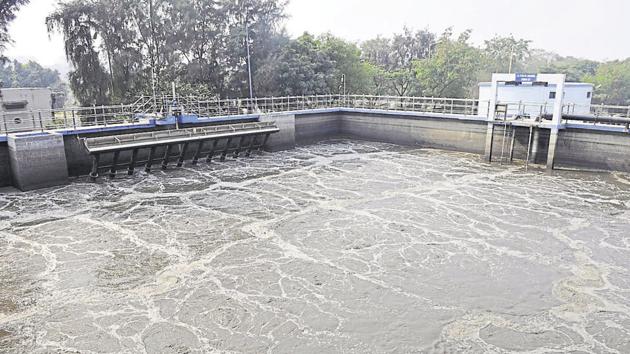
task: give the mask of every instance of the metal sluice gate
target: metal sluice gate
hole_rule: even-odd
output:
[[[200,159],[205,156],[209,164],[214,156],[220,154],[220,160],[224,161],[229,153],[233,153],[233,157],[237,159],[244,150],[246,158],[250,156],[252,151],[262,149],[266,144],[271,134],[278,133],[279,129],[274,122],[257,122],[250,123],[212,126],[206,127],[171,130],[93,138],[83,138],[82,141],[92,158],[92,165],[90,176],[94,181],[99,175],[99,170],[109,170],[110,179],[115,177],[119,166],[127,164],[127,174],[132,176],[136,167],[144,165],[145,171],[150,172],[154,163],[161,161],[161,170],[166,170],[172,158],[177,158],[177,167],[182,167],[192,146],[193,151],[191,165],[197,165]],[[112,154],[111,165],[105,166],[100,165],[103,154]],[[125,163],[120,162],[121,153],[130,152],[129,160]],[[145,160],[139,158],[142,150],[148,150],[148,155]],[[160,147],[164,150],[162,156],[156,156]],[[173,150],[175,146],[180,150],[174,154]]]

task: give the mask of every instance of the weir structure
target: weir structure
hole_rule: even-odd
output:
[[[501,146],[501,163],[519,159],[526,163],[546,164],[548,168],[562,167],[630,172],[630,130],[630,107],[594,105],[591,115],[573,116],[571,107],[557,102],[550,112],[546,104],[540,106],[540,115],[536,117],[506,114],[536,103],[518,102],[484,102],[489,112],[479,112],[479,100],[441,98],[350,95],[325,95],[222,100],[193,97],[143,97],[131,105],[64,109],[53,112],[55,119],[45,125],[38,125],[38,112],[29,112],[34,121],[24,121],[24,131],[4,129],[0,138],[0,186],[14,186],[26,190],[67,183],[69,176],[97,176],[104,171],[111,176],[117,175],[120,167],[132,174],[139,165],[150,171],[154,164],[182,166],[188,161],[193,165],[204,159],[246,156],[255,150],[278,151],[321,140],[339,137],[378,141],[411,146],[467,152],[480,155],[491,162]],[[497,85],[517,78],[513,74],[496,76],[493,80]],[[564,78],[539,75],[537,79],[560,83]]]
[[[150,172],[153,165],[156,161],[156,153],[161,147],[165,153],[157,159],[161,162],[161,170],[166,170],[172,158],[177,157],[177,167],[182,167],[187,158],[192,158],[191,165],[197,165],[201,156],[206,156],[206,162],[210,163],[216,152],[220,154],[220,160],[224,162],[229,152],[233,152],[233,157],[238,158],[241,152],[245,151],[245,157],[249,157],[253,149],[259,150],[263,148],[271,135],[280,131],[273,122],[247,123],[162,131],[89,138],[83,139],[86,149],[92,157],[92,165],[90,177],[95,180],[99,175],[99,169],[107,169],[111,178],[115,177],[121,159],[121,155],[128,151],[127,174],[132,176],[137,165],[145,165],[145,172]],[[111,165],[105,167],[100,165],[101,155],[111,154]],[[138,159],[143,150],[149,150],[145,160]],[[195,152],[190,156],[189,151]]]

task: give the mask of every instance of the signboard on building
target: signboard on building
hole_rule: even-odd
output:
[[[520,73],[516,73],[516,77],[515,81],[521,83],[532,83],[537,81],[537,74],[530,74]]]

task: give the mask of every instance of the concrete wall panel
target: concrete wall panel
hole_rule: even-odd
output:
[[[63,135],[52,133],[34,133],[32,134],[25,134],[9,135],[8,140],[12,179],[15,186],[24,191],[61,185],[68,183],[68,171],[64,146]]]
[[[295,139],[298,144],[306,144],[336,137],[340,134],[341,120],[341,115],[338,113],[324,113],[320,114],[310,114],[296,115],[295,122]]]
[[[11,169],[10,164],[9,151],[8,144],[5,142],[0,143],[0,144],[0,187],[4,187],[13,185],[12,184]]]
[[[341,122],[341,134],[357,137],[363,139],[406,145],[483,154],[484,150],[486,133],[486,123],[481,121],[416,117],[399,117],[392,115],[376,114],[372,115],[364,114],[343,114]]]
[[[561,131],[556,153],[556,167],[563,167],[597,169],[630,172],[630,135],[626,133],[614,132],[607,132],[579,129],[567,129]]]
[[[295,148],[296,144],[296,116],[293,114],[268,114],[260,117],[261,122],[273,121],[280,130],[278,133],[271,135],[266,145],[266,150],[273,151],[289,150]]]

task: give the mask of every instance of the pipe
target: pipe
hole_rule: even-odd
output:
[[[583,115],[569,114],[565,114],[562,118],[563,120],[574,121],[578,121],[598,123],[604,123],[615,124],[626,125],[630,124],[630,118],[618,117],[603,116]],[[553,116],[547,114],[542,117],[546,120],[551,120]]]

